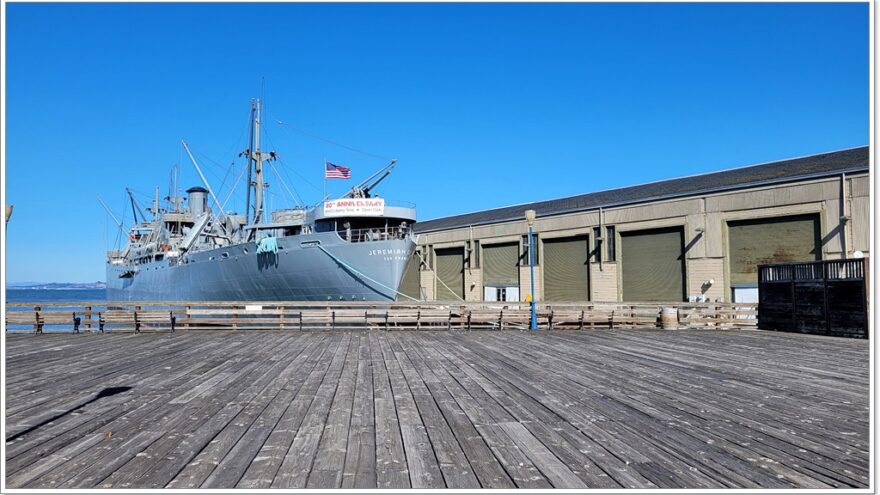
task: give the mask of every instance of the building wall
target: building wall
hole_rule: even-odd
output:
[[[433,270],[424,269],[420,274],[421,286],[421,290],[424,291],[426,300],[430,301],[435,299],[435,287],[436,281],[435,276]]]
[[[520,283],[519,287],[521,296],[521,300],[525,300],[526,296],[531,293],[530,275],[529,266],[520,267]],[[534,267],[535,287],[535,297],[536,301],[543,300],[543,286],[542,282],[543,278],[540,264]]]
[[[465,268],[464,272],[465,292],[465,301],[481,301],[483,297],[482,270],[478,269],[471,269]]]
[[[590,285],[591,301],[602,302],[614,302],[618,301],[618,266],[616,262],[604,262],[602,263],[590,263]]]
[[[621,301],[620,236],[622,232],[668,227],[683,227],[686,265],[685,284],[689,298],[704,298],[711,301],[730,301],[731,295],[728,280],[727,221],[807,214],[819,214],[822,259],[842,258],[844,245],[849,258],[857,250],[868,256],[870,243],[870,206],[868,173],[848,176],[845,181],[840,177],[811,180],[612,208],[602,209],[602,225],[615,226],[617,258],[616,262],[590,263],[590,296],[593,301]],[[529,229],[524,218],[518,221],[424,233],[419,236],[419,245],[436,247],[463,246],[468,239],[480,240],[481,245],[499,242],[520,241]],[[600,224],[600,213],[597,209],[584,212],[575,212],[537,219],[534,228],[540,239],[588,234],[592,246],[594,242],[592,228]],[[465,269],[465,294],[467,300],[483,300],[481,268]],[[543,242],[538,242],[539,263],[535,268],[535,289],[537,300],[543,300],[542,286]],[[529,293],[529,269],[520,266],[520,291],[522,299]],[[422,271],[423,287],[434,288],[433,272]],[[844,214],[849,220],[840,221]]]
[[[849,201],[847,213],[850,215],[851,219],[847,224],[850,242],[849,250],[854,251],[861,251],[867,254],[870,248],[870,227],[871,223],[870,216],[870,180],[868,175],[849,178]]]

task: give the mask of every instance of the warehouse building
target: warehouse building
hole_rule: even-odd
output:
[[[862,147],[604,191],[441,218],[418,223],[415,227],[419,237],[417,250],[404,275],[401,291],[412,298],[430,301],[522,301],[529,292],[528,224],[524,212],[531,209],[538,213],[533,226],[535,288],[536,300],[543,302],[757,301],[757,264],[868,256],[870,240],[869,147]]]

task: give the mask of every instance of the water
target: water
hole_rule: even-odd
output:
[[[93,302],[106,300],[106,289],[78,289],[56,290],[24,289],[17,289],[7,288],[6,297],[6,302]]]
[[[6,288],[6,303],[62,303],[67,302],[71,303],[72,307],[58,306],[52,306],[51,311],[83,311],[81,303],[88,302],[98,302],[106,300],[106,289],[76,289],[54,290],[28,289],[20,289]],[[48,333],[70,333],[72,329],[72,314],[71,323],[62,325],[45,325],[43,332]],[[33,325],[25,325],[7,324],[5,329],[6,333],[33,333]],[[7,307],[7,311],[32,311],[33,307],[25,307],[19,308]],[[105,308],[98,306],[93,306],[94,310],[98,311]]]

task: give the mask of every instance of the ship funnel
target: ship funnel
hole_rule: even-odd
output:
[[[187,190],[190,213],[196,218],[206,212],[207,208],[207,189],[197,186]]]

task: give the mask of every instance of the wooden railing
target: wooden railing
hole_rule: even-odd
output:
[[[433,330],[528,329],[530,319],[529,306],[525,303],[423,303],[409,304],[330,302],[317,303],[241,302],[101,302],[81,303],[57,302],[36,304],[11,302],[6,304],[5,327],[8,333],[81,332],[164,332],[210,330],[280,330],[284,331],[327,330]],[[537,308],[539,329],[633,328],[658,326],[661,308],[677,307],[679,326],[685,328],[714,328],[755,327],[757,314],[756,305],[747,303],[591,303],[539,304]]]

